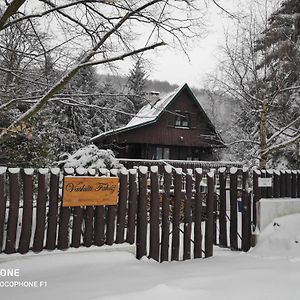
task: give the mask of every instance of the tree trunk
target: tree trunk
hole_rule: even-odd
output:
[[[268,100],[264,99],[263,102],[260,115],[260,149],[259,168],[261,169],[265,169],[266,167],[268,156],[267,136],[267,125],[268,105]]]

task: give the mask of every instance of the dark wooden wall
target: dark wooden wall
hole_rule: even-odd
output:
[[[164,111],[156,123],[155,123],[113,135],[107,138],[106,142],[107,144],[112,143],[131,144],[135,143],[148,144],[181,146],[198,147],[209,147],[215,143],[202,135],[214,135],[214,132],[202,111],[185,89],[169,106],[165,113]],[[167,111],[176,112],[174,111],[190,112],[191,116],[191,128],[176,128],[174,125],[175,116]]]

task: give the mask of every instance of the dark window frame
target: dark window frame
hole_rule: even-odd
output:
[[[156,159],[168,159],[166,160],[170,159],[170,147],[160,146],[156,146],[155,155]]]
[[[176,115],[175,114],[174,125],[175,127],[184,128],[191,128],[191,113],[186,111],[185,112],[179,111],[175,111]]]

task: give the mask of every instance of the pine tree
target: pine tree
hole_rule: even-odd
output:
[[[139,112],[140,108],[144,106],[145,102],[146,91],[145,90],[146,88],[147,74],[145,70],[144,63],[141,59],[139,59],[134,66],[130,71],[128,77],[128,82],[129,90],[132,95],[128,97],[130,98],[130,99],[133,103],[135,110],[135,112]]]
[[[238,129],[234,128],[232,133],[233,139],[230,139],[229,144],[240,145],[244,159],[251,160],[261,168],[276,167],[284,161],[285,166],[290,168],[299,167],[299,159],[297,145],[300,140],[300,117],[299,113],[300,109],[299,52],[299,2],[288,0],[267,19],[260,20],[261,15],[267,16],[268,12],[262,13],[263,7],[257,2],[251,12],[249,19],[245,18],[244,22],[239,24],[239,29],[234,37],[227,38],[224,50],[227,59],[220,65],[223,77],[219,81],[223,90],[232,96],[236,101],[239,111],[236,115],[236,122]]]
[[[256,42],[256,52],[261,53],[261,59],[258,66],[258,70],[265,70],[263,80],[267,85],[268,90],[274,94],[279,93],[271,104],[270,114],[272,119],[276,119],[276,124],[270,124],[268,132],[268,138],[275,134],[285,126],[288,120],[297,120],[300,115],[300,87],[300,70],[300,2],[297,0],[287,0],[282,3],[280,8],[272,14],[269,19],[267,28]],[[296,144],[292,145],[282,151],[277,151],[273,156],[273,162],[276,166],[282,159],[287,159],[287,164],[291,167],[299,167],[299,158]],[[300,120],[284,132],[288,136],[299,134]]]

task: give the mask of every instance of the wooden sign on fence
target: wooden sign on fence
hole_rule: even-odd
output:
[[[258,187],[272,187],[272,178],[258,178]]]
[[[63,207],[80,206],[90,206],[113,205],[117,205],[118,191],[118,177],[84,177],[65,176],[63,184]]]

